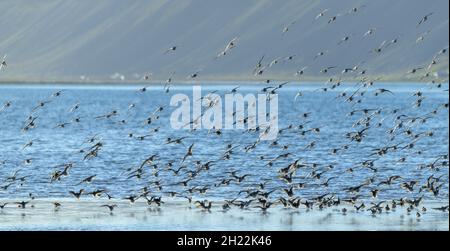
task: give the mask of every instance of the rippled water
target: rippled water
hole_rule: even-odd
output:
[[[0,85],[0,104],[12,100],[11,106],[0,112],[0,186],[9,185],[7,179],[17,171],[17,177],[25,177],[25,181],[17,181],[5,190],[0,188],[0,200],[9,198],[27,199],[30,192],[37,198],[56,198],[71,197],[68,191],[106,189],[111,196],[120,198],[139,193],[144,186],[149,186],[152,195],[169,196],[164,192],[175,191],[187,196],[186,187],[175,184],[188,178],[186,171],[196,169],[195,161],[215,161],[209,171],[202,172],[190,182],[188,187],[209,187],[207,194],[193,193],[195,199],[224,200],[246,195],[238,192],[267,180],[266,190],[278,189],[270,196],[276,198],[285,194],[281,188],[288,188],[287,184],[278,178],[278,170],[301,158],[301,162],[316,165],[298,169],[294,178],[294,183],[306,183],[305,188],[296,190],[296,195],[307,200],[329,192],[342,199],[351,196],[344,189],[362,183],[372,177],[375,182],[361,189],[362,198],[372,201],[369,191],[376,188],[380,189],[378,200],[424,197],[448,206],[448,165],[440,156],[448,154],[448,136],[449,122],[448,109],[441,106],[448,102],[448,85],[438,88],[432,85],[398,83],[393,84],[377,84],[367,89],[360,104],[351,104],[336,96],[345,91],[348,95],[357,90],[356,84],[345,84],[332,90],[322,91],[325,84],[289,84],[277,91],[279,95],[279,129],[305,124],[304,129],[287,129],[280,133],[275,146],[272,141],[261,141],[253,151],[245,152],[244,148],[257,140],[260,133],[241,130],[223,130],[221,136],[207,130],[190,131],[170,129],[169,116],[176,107],[169,107],[169,101],[173,94],[182,93],[192,96],[192,86],[174,85],[168,94],[158,85],[149,87],[145,93],[137,90],[143,86],[47,85]],[[345,137],[345,133],[359,131],[364,127],[353,125],[364,115],[359,112],[352,116],[347,116],[350,111],[363,108],[372,109],[382,108],[380,115],[372,115],[371,127],[362,142],[358,143]],[[202,86],[203,95],[216,90],[222,95],[239,85],[238,93],[260,93],[264,85],[239,84]],[[438,197],[427,191],[419,193],[419,189],[431,175],[442,177],[440,182],[444,183]],[[129,178],[131,171],[137,169],[145,158],[157,153],[156,169],[147,166],[141,179]],[[85,154],[78,151],[94,145],[85,141],[93,136],[104,145],[97,157],[83,161]],[[400,115],[407,115],[402,118],[427,117],[425,123],[405,123],[405,128],[399,128],[391,135],[387,131],[395,126],[395,118]],[[224,178],[230,177],[229,171],[238,171],[239,175],[250,174],[242,183],[231,182],[229,186],[214,187]],[[66,163],[74,163],[69,175],[56,182],[50,182],[52,173]],[[373,154],[375,148],[398,144],[403,146],[414,141],[414,147],[391,151],[380,157]],[[173,168],[178,169],[180,161],[194,142],[194,154],[185,161],[186,168],[176,175],[165,166],[173,161]],[[35,127],[24,133],[22,129],[30,113],[37,117]],[[389,186],[377,186],[380,182],[393,175],[399,175],[403,178]],[[400,188],[400,184],[414,180],[419,182],[413,193]],[[434,131],[431,137],[420,137],[416,140],[404,132],[410,127],[414,135]],[[420,90],[425,98],[420,108],[414,107],[416,97],[411,95]],[[222,159],[228,143],[236,147],[229,160]],[[165,107],[150,124],[146,124],[146,119],[160,106]],[[168,137],[172,138],[187,137],[182,144],[165,144]],[[358,164],[365,160],[374,160],[375,172]],[[109,113],[116,109],[119,114],[108,119],[94,118]],[[44,99],[52,101],[33,113],[33,108]],[[375,97],[374,92],[380,88],[390,89],[394,94],[384,93]],[[91,184],[79,184],[85,177],[97,175]],[[326,171],[319,180],[310,177],[313,170],[319,172]],[[163,188],[160,192],[148,182],[159,180]],[[268,165],[269,160],[286,153],[292,153],[286,158],[281,158]],[[436,161],[438,168],[419,168],[421,164],[430,164]],[[301,131],[320,127],[320,133],[308,132],[302,135]],[[335,177],[326,188],[322,184],[330,177]],[[54,92],[62,90],[61,97],[50,97]],[[80,108],[73,112],[68,111],[78,102]],[[32,140],[34,145],[23,149],[24,144]],[[58,128],[57,124],[71,122],[63,128]],[[143,141],[135,137],[149,134]],[[305,148],[314,140],[315,148]],[[341,149],[335,154],[330,153],[333,148]],[[297,91],[303,94],[294,101]],[[307,118],[301,117],[302,113],[310,113]],[[74,118],[79,118],[81,122],[73,123]],[[429,113],[437,109],[437,114]]]

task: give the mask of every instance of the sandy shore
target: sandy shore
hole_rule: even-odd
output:
[[[204,211],[188,204],[186,202],[168,201],[160,207],[149,207],[143,202],[139,201],[132,205],[124,201],[88,200],[58,199],[62,206],[56,210],[53,204],[54,200],[36,200],[32,202],[24,209],[19,208],[14,204],[7,205],[0,213],[0,230],[276,230],[400,230],[449,230],[449,214],[431,209],[431,208],[443,205],[423,205],[429,208],[426,212],[421,212],[421,217],[416,217],[416,210],[408,214],[405,208],[398,208],[394,211],[373,216],[370,212],[356,212],[351,205],[346,205],[328,209],[307,211],[303,208],[297,209],[287,209],[279,207],[271,208],[266,214],[257,209],[246,210],[234,209],[224,212],[218,204],[212,208],[210,212]],[[101,204],[118,204],[112,214]],[[345,214],[340,210],[345,207],[349,210]]]

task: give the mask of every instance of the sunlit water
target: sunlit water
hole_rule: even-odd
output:
[[[255,149],[246,153],[243,149],[257,140],[260,133],[241,130],[223,130],[221,136],[207,130],[175,130],[170,127],[169,118],[175,107],[169,107],[171,97],[178,92],[192,96],[192,86],[174,85],[167,94],[160,85],[149,87],[145,93],[137,90],[143,86],[60,86],[50,85],[16,86],[10,85],[0,86],[0,105],[7,101],[12,101],[11,106],[0,112],[0,186],[9,185],[7,179],[17,171],[17,177],[25,177],[25,181],[16,181],[6,189],[0,189],[0,202],[28,201],[30,192],[35,198],[34,208],[20,209],[10,204],[0,211],[0,229],[128,229],[143,230],[188,229],[308,230],[321,229],[385,229],[408,230],[415,229],[448,230],[448,214],[430,208],[448,205],[448,164],[438,165],[438,168],[418,168],[423,164],[431,164],[440,156],[448,154],[448,109],[442,107],[448,100],[448,85],[438,88],[430,84],[376,84],[367,90],[360,104],[351,104],[336,96],[344,91],[350,94],[356,90],[355,84],[347,84],[325,92],[319,90],[327,84],[291,84],[279,89],[279,129],[305,124],[305,129],[285,129],[277,139],[278,145],[274,146],[271,141],[261,141]],[[320,179],[311,178],[312,167],[301,168],[297,171],[293,183],[306,183],[305,187],[296,191],[296,196],[309,200],[327,192],[345,200],[351,195],[343,189],[360,184],[371,177],[376,181],[360,190],[361,199],[367,203],[395,199],[424,197],[428,210],[418,219],[415,210],[409,214],[401,208],[394,212],[381,214],[374,217],[368,212],[355,213],[351,204],[319,211],[284,209],[279,206],[271,208],[266,215],[254,208],[244,211],[236,209],[223,213],[218,204],[226,199],[245,198],[245,194],[238,191],[255,187],[259,182],[268,181],[265,190],[270,191],[275,189],[270,198],[275,199],[286,194],[281,189],[289,186],[279,178],[278,170],[300,158],[305,163],[315,163],[317,173],[327,170]],[[169,203],[149,212],[142,200],[131,206],[119,199],[133,194],[137,195],[144,186],[149,186],[152,195],[161,195],[169,200],[167,192],[172,191],[185,195],[188,187],[209,187],[206,194],[192,193],[194,200],[208,199],[218,203],[210,212],[203,212],[180,198],[173,204]],[[414,138],[402,133],[405,129],[397,129],[394,140],[387,131],[395,126],[394,120],[397,115],[426,118],[426,122],[409,124],[414,134],[434,131],[433,137],[421,137],[415,143],[414,148],[397,150],[380,157],[372,155],[373,149],[385,146],[413,142]],[[367,134],[361,143],[351,142],[344,134],[362,129],[354,125],[364,114],[346,115],[351,111],[364,108],[373,109],[382,108],[381,114],[374,116]],[[73,200],[68,190],[79,191],[83,187],[87,192],[105,188],[119,206],[113,215],[99,205],[107,202],[105,197],[96,200],[84,195],[80,201]],[[188,178],[186,171],[196,169],[195,161],[215,161],[208,171],[202,172],[185,187],[177,183]],[[147,167],[141,179],[129,178],[131,171],[137,169],[145,158],[157,153],[157,170]],[[439,176],[444,184],[436,197],[429,191],[418,191],[430,175]],[[104,144],[97,157],[86,160],[80,150],[93,146],[85,140],[94,136]],[[50,182],[51,174],[65,163],[75,163],[69,175],[56,182]],[[232,177],[226,172],[235,171],[240,175],[250,174],[242,183],[231,182],[229,186],[215,187],[222,179]],[[178,170],[182,158],[193,142],[195,153],[182,164],[188,167],[176,175],[165,166],[169,162],[173,162],[173,168]],[[216,90],[222,96],[239,84],[202,86],[203,95]],[[257,95],[265,85],[250,85],[240,84],[239,93]],[[22,129],[30,113],[37,117],[35,127],[24,133]],[[377,187],[378,183],[393,175],[399,175],[403,178],[389,186]],[[420,181],[412,193],[401,188],[399,184],[413,180]],[[376,172],[358,166],[361,161],[375,159]],[[411,95],[420,90],[425,98],[420,108],[414,107],[416,97]],[[228,143],[236,147],[229,160],[222,159]],[[150,124],[145,123],[159,105],[165,107]],[[174,139],[186,136],[182,144],[165,144],[168,137]],[[94,119],[110,112],[117,109],[119,115],[106,119]],[[373,95],[377,88],[390,89],[394,94]],[[62,202],[61,210],[55,212],[49,200]],[[272,166],[267,165],[270,160],[286,152],[292,155],[274,161]],[[97,175],[91,184],[79,184],[85,177]],[[32,113],[33,108],[41,101],[53,101]],[[160,180],[163,190],[159,191],[148,183]],[[370,190],[381,189],[376,199],[371,199]],[[319,127],[320,133],[308,132],[302,135],[301,131]],[[320,185],[330,177],[336,177],[327,187]],[[348,149],[331,154],[333,148],[341,148],[348,144]],[[129,137],[130,132],[135,136],[150,135],[143,140]],[[58,90],[63,90],[61,97],[49,97]],[[77,103],[81,105],[74,113],[68,111]],[[71,122],[63,128],[55,127],[64,122]],[[315,141],[314,148],[305,148],[311,141]],[[23,149],[24,144],[32,140],[34,144]],[[350,211],[344,215],[341,210],[344,206]],[[297,91],[303,94],[294,101]],[[310,113],[307,119],[302,117],[302,113]],[[395,109],[400,109],[396,115],[390,112]],[[72,122],[77,116],[81,122]],[[436,108],[438,113],[430,115]],[[380,128],[375,125],[382,121]]]

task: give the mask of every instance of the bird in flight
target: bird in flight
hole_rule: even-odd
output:
[[[296,23],[296,19],[295,21],[293,21],[283,28],[282,33],[284,34],[288,32],[290,27],[291,26],[295,24]]]
[[[168,54],[168,53],[176,51],[177,47],[178,46],[173,46],[171,47],[166,50],[165,50],[164,54]]]
[[[315,17],[316,20],[324,16],[325,14],[325,13],[329,11],[329,9],[326,9],[322,11]]]
[[[435,13],[432,12],[428,14],[422,17],[422,18],[419,22],[416,27],[418,28],[421,24],[425,23],[429,18],[431,16]]]
[[[7,55],[5,54],[2,59],[1,62],[0,66],[0,70],[2,70],[2,69],[7,67],[6,59]]]
[[[369,36],[373,34],[375,32],[376,28],[371,28],[368,30],[367,31],[363,36],[364,37]]]
[[[109,209],[110,212],[114,212],[112,211],[118,206],[115,204],[109,205],[107,204],[103,204],[105,205],[101,205],[100,207],[104,207]]]
[[[225,56],[231,49],[235,48],[237,39],[239,38],[237,37],[234,38],[229,42],[228,43],[223,51],[222,51],[215,57],[218,58],[222,56]]]

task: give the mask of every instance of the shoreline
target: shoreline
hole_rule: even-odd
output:
[[[0,86],[52,86],[56,85],[79,86],[124,86],[128,85],[133,86],[140,86],[144,85],[153,86],[164,86],[166,82],[164,81],[117,81],[113,80],[109,81],[59,81],[0,81]],[[170,84],[173,86],[181,86],[198,85],[202,86],[213,85],[234,85],[238,84],[251,85],[257,85],[285,82],[289,82],[289,84],[299,85],[304,84],[325,84],[329,82],[326,80],[322,81],[314,80],[272,80],[268,83],[262,80],[261,81],[255,80],[239,80],[233,81],[223,80],[225,81],[217,80],[202,80],[198,81],[174,81]],[[373,82],[386,84],[387,83],[396,85],[401,84],[431,84],[431,81],[395,81],[379,80]],[[343,80],[340,82],[344,84],[349,83],[357,83],[362,81],[354,80]],[[440,84],[448,84],[448,81],[444,81]]]
[[[356,212],[352,205],[345,205],[329,208],[308,210],[302,207],[298,209],[276,207],[270,209],[265,213],[255,207],[244,210],[233,208],[224,212],[219,205],[214,205],[210,211],[202,210],[186,202],[173,201],[169,200],[159,207],[154,206],[148,207],[145,202],[139,201],[132,205],[127,202],[114,200],[109,202],[119,205],[112,213],[106,208],[101,206],[109,201],[105,199],[82,199],[78,201],[74,199],[57,200],[62,203],[60,208],[56,210],[52,203],[56,200],[50,199],[36,199],[33,203],[35,207],[22,209],[12,205],[0,211],[0,215],[3,219],[0,225],[0,230],[164,230],[230,230],[234,231],[249,230],[350,230],[423,230],[448,231],[449,213],[432,210],[433,204],[423,204],[429,208],[428,212],[423,212],[420,218],[416,216],[415,210],[411,213],[406,213],[406,208],[398,208],[392,211],[374,215],[366,211]],[[341,208],[347,208],[348,212],[342,213]]]
[[[199,85],[212,84],[244,83],[249,84],[266,84],[267,79],[271,82],[314,83],[324,83],[329,82],[330,79],[337,80],[344,83],[350,83],[363,82],[363,78],[369,80],[379,83],[429,83],[433,80],[439,83],[448,83],[448,76],[440,77],[442,78],[430,77],[427,82],[419,76],[411,78],[399,77],[387,75],[367,75],[363,77],[348,77],[342,78],[338,75],[322,77],[310,76],[295,77],[287,76],[269,76],[266,78],[257,78],[236,76],[234,77],[229,77],[203,76],[194,80],[179,78],[181,79],[173,79],[171,83],[184,85],[195,84]],[[24,85],[41,85],[45,84],[50,85],[54,84],[69,85],[80,85],[84,84],[95,85],[116,85],[133,84],[137,85],[144,84],[160,84],[164,85],[167,81],[167,79],[157,79],[157,78],[148,80],[138,79],[128,79],[122,80],[116,79],[100,78],[87,79],[83,80],[76,78],[63,78],[56,77],[54,78],[28,78],[24,79],[20,78],[0,78],[0,86],[5,84]]]

